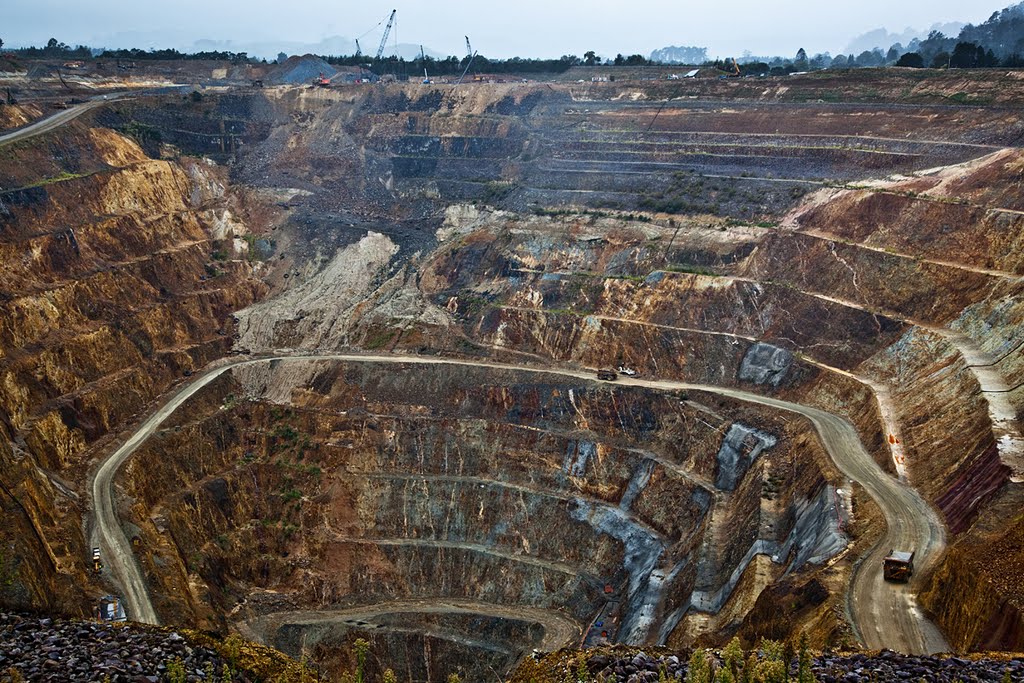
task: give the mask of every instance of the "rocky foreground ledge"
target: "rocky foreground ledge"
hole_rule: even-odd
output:
[[[131,624],[111,624],[0,613],[0,683],[19,683],[23,681],[142,683],[176,681],[195,683],[214,681],[219,683],[324,681],[315,672],[277,651],[233,636],[223,639],[200,632]],[[883,651],[874,653],[808,654],[809,668],[818,683],[874,683],[906,681],[912,683],[1024,682],[1024,654],[1012,655],[993,653],[987,655],[919,657]],[[507,680],[511,683],[651,683],[686,680],[693,653],[672,653],[662,648],[648,650],[619,646],[582,650],[569,649],[525,659]],[[703,681],[754,681],[768,683],[786,680],[786,675],[767,677],[770,668],[749,679],[721,677],[730,655],[721,651],[701,651],[710,676]],[[743,665],[765,661],[765,652],[738,652]],[[799,655],[792,657],[788,680],[797,681]]]
[[[303,667],[277,651],[232,637],[221,639],[197,632],[132,624],[110,624],[91,621],[66,620],[0,613],[0,683],[17,683],[21,681],[140,683],[154,683],[168,681],[208,681],[242,683],[253,681],[302,681]],[[307,670],[305,680],[317,680]]]
[[[965,657],[947,656],[908,656],[884,650],[870,653],[818,654],[809,656],[810,670],[818,683],[884,683],[905,681],[909,683],[965,683],[983,681],[1024,683],[1024,654],[1011,655],[995,653]],[[508,683],[556,683],[567,680],[577,681],[584,680],[605,683],[656,683],[660,681],[686,681],[691,653],[672,654],[659,648],[657,652],[622,647],[583,651],[559,651],[539,659],[527,658],[510,678]],[[726,657],[719,651],[705,651],[705,659],[711,677],[695,679],[707,681],[798,681],[798,656],[792,659],[788,672],[777,676],[763,677],[768,671],[744,678],[741,672],[736,678],[718,677],[719,669],[725,668]],[[764,661],[764,653],[754,653],[755,658]],[[745,664],[751,652],[743,654]]]

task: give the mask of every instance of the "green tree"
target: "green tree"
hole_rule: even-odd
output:
[[[923,58],[918,52],[908,52],[901,56],[896,63],[896,66],[914,68],[922,68],[925,66]]]
[[[714,683],[735,683],[736,679],[728,667],[720,667],[718,670],[714,678]]]
[[[746,662],[743,667],[742,673],[740,677],[740,683],[754,683],[754,676],[756,672],[758,661],[756,653],[751,652],[747,658]]]
[[[808,59],[807,54],[804,48],[800,48],[797,52],[794,62],[794,65],[798,71],[806,71],[808,67]]]
[[[397,683],[397,677],[393,670],[389,668],[384,671],[382,678],[382,683]]]
[[[447,683],[461,683],[461,677],[456,673],[451,673],[447,678]]]
[[[984,49],[979,46],[969,42],[958,42],[947,62],[951,68],[973,68],[978,66],[978,53],[981,52],[982,60],[984,60]]]
[[[757,664],[752,676],[753,681],[757,683],[786,683],[788,678],[788,667],[785,661],[785,648],[781,642],[763,639],[760,645],[763,657]]]
[[[817,683],[812,670],[812,662],[806,632],[801,633],[799,644],[799,653],[798,666],[797,683]]]
[[[354,643],[354,648],[356,656],[356,664],[355,683],[364,683],[366,657],[369,650],[369,642],[359,637]]]
[[[729,669],[735,679],[738,675],[743,664],[744,654],[741,643],[738,637],[734,637],[727,645],[723,652],[723,656],[725,667]]]
[[[688,666],[687,674],[685,679],[686,683],[711,683],[711,679],[710,664],[703,649],[696,649],[691,655]]]
[[[596,54],[595,52],[591,50],[584,53],[583,60],[583,64],[586,66],[594,66],[600,64],[601,60]]]

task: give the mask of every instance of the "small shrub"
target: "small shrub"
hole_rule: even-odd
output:
[[[168,683],[186,683],[187,677],[184,664],[180,658],[175,658],[167,662],[166,669],[166,676]]]
[[[355,683],[364,683],[366,657],[369,650],[369,642],[359,637],[354,643],[354,649],[356,656],[356,662]]]
[[[734,637],[727,645],[723,652],[723,656],[725,667],[728,668],[735,678],[743,664],[744,654],[740,641],[738,637]]]
[[[710,664],[703,649],[696,649],[690,657],[687,674],[685,679],[686,683],[711,683],[711,677]]]
[[[812,664],[808,646],[808,641],[806,633],[801,633],[799,644],[799,654],[797,683],[817,683],[816,679],[811,668]]]
[[[233,633],[224,639],[221,652],[228,660],[232,666],[237,666],[241,653],[243,643],[243,639],[237,633]]]

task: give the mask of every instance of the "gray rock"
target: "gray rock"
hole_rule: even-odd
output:
[[[768,384],[776,388],[781,384],[793,362],[793,355],[788,350],[758,341],[750,347],[742,360],[738,374],[738,379],[760,385]]]

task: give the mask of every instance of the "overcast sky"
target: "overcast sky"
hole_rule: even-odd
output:
[[[839,52],[857,35],[882,26],[896,33],[908,27],[926,29],[933,24],[954,21],[978,23],[1013,0],[817,0],[717,0],[698,2],[691,0],[576,0],[521,0],[497,2],[474,0],[362,0],[358,2],[329,0],[0,0],[0,37],[10,46],[45,43],[52,36],[65,43],[118,47],[189,46],[197,39],[312,42],[331,36],[360,37],[397,7],[399,42],[421,44],[442,54],[465,54],[464,35],[468,34],[479,53],[494,57],[579,55],[591,49],[605,55],[643,53],[668,45],[708,46],[710,56],[739,55],[745,48],[756,54],[790,55],[802,46],[811,54],[822,51]],[[378,42],[381,28],[363,39],[364,51]]]

